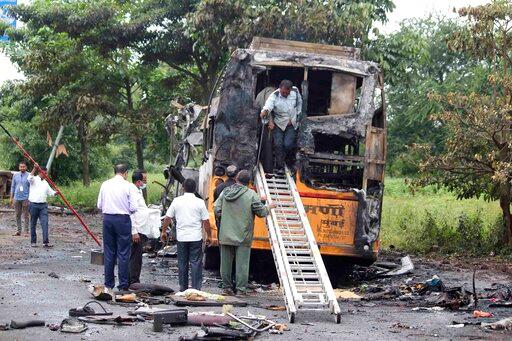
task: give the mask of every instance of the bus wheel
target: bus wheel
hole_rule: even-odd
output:
[[[204,255],[204,269],[209,270],[219,270],[220,268],[220,254],[219,247],[214,246],[210,246],[206,248]]]

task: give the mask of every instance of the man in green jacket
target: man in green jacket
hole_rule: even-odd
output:
[[[249,171],[245,170],[241,170],[236,177],[237,183],[226,188],[215,202],[214,209],[216,216],[221,216],[222,226],[219,237],[221,260],[220,271],[225,295],[233,295],[232,284],[232,267],[233,261],[235,258],[236,276],[236,291],[238,295],[246,295],[247,285],[248,280],[251,245],[253,240],[254,216],[263,217],[268,216],[270,208],[274,206],[267,206],[262,203],[262,198],[255,192],[251,189],[247,187],[251,179],[251,175]]]

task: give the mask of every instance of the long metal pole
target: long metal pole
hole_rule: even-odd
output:
[[[12,136],[1,123],[0,126],[4,131],[10,138],[13,143],[22,151],[23,155],[33,163],[35,167],[39,169],[40,174],[49,184],[56,192],[65,204],[77,218],[86,231],[92,238],[97,244],[97,245],[101,247],[101,244],[96,236],[92,232],[75,209],[67,200],[64,196],[59,189],[48,176],[46,172],[42,170],[38,164],[24,148],[18,141],[17,139]]]
[[[65,126],[61,125],[54,143],[52,149],[52,150],[46,165],[47,173],[50,173],[51,166],[55,157],[56,151],[60,141],[63,133],[64,127]]]

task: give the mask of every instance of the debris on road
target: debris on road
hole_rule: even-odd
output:
[[[88,326],[74,317],[70,317],[63,320],[60,325],[60,331],[66,333],[81,333],[87,330]]]
[[[145,322],[144,318],[140,316],[130,316],[121,315],[117,316],[86,316],[78,317],[78,320],[83,322],[97,324],[102,324],[119,325],[130,326],[134,322]]]
[[[189,313],[188,316],[187,325],[198,326],[211,326],[228,325],[234,319],[224,314],[217,314],[209,312],[195,312],[193,313]]]
[[[82,307],[74,308],[70,309],[68,313],[70,317],[89,316],[98,316],[113,315],[113,313],[112,312],[108,312],[102,304],[96,301],[91,301],[87,303]],[[91,306],[91,304],[95,304],[94,303],[98,305],[102,308],[103,312],[101,312],[97,313]]]
[[[177,245],[167,245],[157,252],[157,256],[162,257],[177,257]]]
[[[266,305],[262,307],[268,310],[275,311],[286,311],[286,307],[285,306],[277,305]]]
[[[338,289],[334,289],[334,293],[335,293],[337,299],[345,300],[360,301],[362,298],[362,296],[360,296],[353,292],[348,290]]]
[[[175,293],[173,289],[167,286],[154,284],[142,283],[134,283],[130,285],[129,290],[138,293],[144,292],[145,293],[158,296],[163,295]]]
[[[475,318],[489,318],[495,316],[492,313],[483,311],[475,310],[472,316]]]
[[[402,258],[401,259],[401,267],[397,269],[386,270],[378,273],[374,276],[378,277],[382,277],[397,276],[406,274],[411,273],[414,269],[414,265],[410,257],[411,256],[406,256]]]
[[[18,321],[16,321],[12,320],[10,323],[6,324],[0,325],[0,330],[18,329],[22,329],[34,327],[44,327],[45,325],[45,321],[41,320]]]
[[[99,284],[97,285],[90,285],[89,287],[89,291],[93,296],[96,299],[102,301],[111,301],[113,298],[113,292],[103,285]]]
[[[48,275],[48,276],[53,278],[58,279],[61,277],[54,272],[50,272]]]
[[[433,306],[435,307],[418,307],[412,308],[412,311],[432,311],[437,312],[444,311],[445,309],[445,308],[437,306]]]
[[[488,329],[497,330],[512,330],[512,317],[510,317],[491,323],[482,323],[481,326]]]
[[[163,331],[163,325],[166,324],[175,325],[186,324],[188,319],[188,309],[172,309],[167,311],[162,312],[158,312],[153,315],[153,331],[158,332]]]

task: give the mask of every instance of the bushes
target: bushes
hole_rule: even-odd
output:
[[[383,212],[383,225],[380,237],[385,248],[392,245],[406,252],[422,254],[432,252],[447,254],[463,253],[475,255],[503,254],[511,251],[503,248],[502,237],[502,229],[503,223],[499,206],[496,202],[487,202],[478,199],[456,200],[454,195],[445,190],[430,186],[422,189],[414,194],[408,190],[402,179],[388,179],[386,185]]]
[[[426,210],[420,213],[409,212],[408,214],[398,217],[398,220],[401,232],[408,237],[397,240],[398,244],[395,246],[405,251],[415,253],[425,253],[438,251],[444,254],[465,253],[476,255],[486,255],[492,252],[496,252],[499,245],[499,239],[496,235],[497,220],[486,223],[482,220],[481,211],[460,214],[453,219],[440,212]]]

